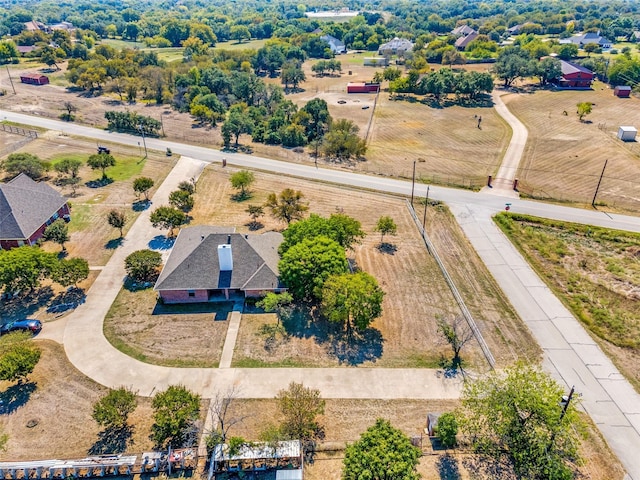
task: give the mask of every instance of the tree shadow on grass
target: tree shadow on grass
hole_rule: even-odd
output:
[[[250,231],[255,231],[264,228],[264,224],[258,221],[252,221],[244,225],[247,226]]]
[[[11,386],[4,391],[0,393],[0,414],[7,415],[13,413],[19,408],[25,405],[29,400],[34,391],[38,388],[35,382],[28,381],[26,382],[22,382]]]
[[[461,476],[457,459],[452,456],[448,454],[444,454],[446,455],[441,456],[436,463],[436,467],[438,471],[439,476],[441,480],[460,480]]]
[[[90,455],[119,454],[125,452],[128,446],[133,443],[132,437],[134,429],[131,425],[125,425],[120,427],[108,427],[98,433],[98,440],[92,445],[88,451],[89,456]]]
[[[507,456],[503,456],[500,460],[487,455],[473,455],[465,458],[462,463],[464,467],[467,471],[475,472],[480,478],[489,478],[497,480],[516,480],[518,477],[514,474],[513,467]]]
[[[397,246],[393,244],[385,242],[383,242],[378,245],[377,249],[382,253],[390,255],[394,255],[397,250]]]
[[[381,332],[375,328],[369,327],[363,331],[348,336],[344,334],[337,335],[332,337],[329,352],[338,359],[340,363],[353,366],[361,364],[365,362],[374,362],[382,356],[383,352],[383,337]]]
[[[251,198],[252,198],[252,196],[251,192],[247,191],[243,192],[239,192],[235,193],[230,196],[231,200],[235,202],[242,202]]]
[[[20,319],[28,317],[38,311],[41,307],[50,302],[53,296],[53,292],[52,287],[48,286],[32,290],[24,295],[19,294],[9,299],[3,299],[0,303],[0,318],[6,321]]]
[[[441,368],[437,373],[445,378],[450,379],[458,377],[460,375],[465,378],[466,373],[463,367],[463,361],[460,359],[448,359],[442,356],[439,363]]]
[[[88,181],[84,184],[89,188],[99,188],[104,187],[114,182],[114,180],[108,177],[102,177],[102,178],[95,180]]]
[[[119,247],[123,244],[124,239],[123,237],[119,237],[119,238],[109,240],[109,241],[105,243],[104,248],[109,250],[113,250],[118,248]]]

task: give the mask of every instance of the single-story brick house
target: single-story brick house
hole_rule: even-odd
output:
[[[46,183],[42,182],[36,182],[24,174],[20,174],[7,183],[0,183],[0,248],[8,249],[26,245],[34,245],[43,234],[46,227],[58,218],[62,218],[66,221],[70,221],[70,212],[67,199]]]
[[[268,232],[261,234],[239,234],[232,228],[209,226],[195,226],[182,229],[179,234],[154,288],[165,303],[190,303],[207,302],[214,298],[228,298],[232,295],[241,295],[247,297],[256,297],[268,292],[280,292],[286,289],[279,279],[278,268],[279,257],[278,248],[284,239],[279,232]]]

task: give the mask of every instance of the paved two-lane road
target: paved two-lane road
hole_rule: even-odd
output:
[[[534,273],[517,251],[491,221],[491,215],[503,209],[505,200],[510,202],[514,211],[545,217],[640,232],[640,218],[620,215],[607,215],[599,212],[438,187],[431,187],[430,196],[448,203],[472,244],[520,315],[529,327],[545,352],[544,367],[568,386],[575,385],[583,395],[582,404],[596,423],[632,478],[640,480],[640,404],[640,398],[575,319]],[[130,246],[126,244],[121,253],[116,252],[101,274],[89,293],[87,303],[77,310],[65,333],[65,348],[75,366],[99,382],[111,386],[126,384],[142,387],[139,393],[150,396],[155,388],[180,381],[209,397],[220,385],[241,382],[256,396],[270,396],[274,385],[291,380],[303,381],[318,388],[328,397],[389,398],[411,395],[422,399],[430,386],[442,390],[443,398],[454,396],[460,387],[442,382],[425,372],[406,370],[386,371],[374,369],[218,369],[215,374],[209,369],[174,369],[142,364],[118,352],[105,340],[101,330],[103,316],[89,306],[108,307],[115,296],[101,294],[99,287],[117,293],[122,279],[120,258]],[[411,193],[411,184],[405,181],[277,161],[241,154],[226,154],[215,150],[147,138],[147,147],[162,151],[168,147],[176,153],[206,162],[226,160],[229,164],[315,180],[407,195]],[[138,138],[42,118],[0,111],[0,118],[110,142],[137,146]],[[131,248],[150,239],[133,229],[127,239]],[[425,195],[426,186],[417,185],[416,194]],[[178,177],[174,177],[166,186],[166,191]],[[379,385],[388,379],[390,384]]]

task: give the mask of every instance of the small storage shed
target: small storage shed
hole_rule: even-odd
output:
[[[620,126],[619,128],[617,137],[623,141],[635,141],[637,130],[634,126]]]
[[[27,84],[38,85],[42,85],[49,84],[49,78],[45,75],[32,73],[30,74],[24,74],[20,76],[21,82]]]
[[[630,86],[616,86],[614,89],[614,95],[618,97],[624,98],[628,98],[630,95],[632,90]]]
[[[372,83],[364,82],[349,82],[347,85],[347,93],[378,93],[380,89],[380,84],[371,82]]]

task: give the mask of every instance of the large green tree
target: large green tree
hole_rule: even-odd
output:
[[[145,202],[149,200],[148,192],[155,184],[154,180],[148,177],[139,177],[133,180],[133,190],[137,196],[143,194],[145,198]]]
[[[367,429],[361,436],[360,440],[346,447],[343,463],[342,480],[418,480],[420,476],[416,470],[420,453],[419,449],[413,446],[409,438],[401,431],[393,427],[388,420],[377,419],[375,424]]]
[[[472,442],[476,450],[500,459],[507,455],[511,460],[518,477],[536,480],[561,480],[574,478],[572,467],[578,459],[577,448],[578,441],[576,427],[578,419],[574,403],[564,406],[561,401],[565,392],[561,386],[536,366],[520,363],[501,371],[496,371],[477,381],[465,383],[462,398],[462,409],[461,430]]]
[[[178,189],[170,193],[169,198],[169,204],[173,207],[178,209],[185,213],[191,211],[194,206],[194,199],[192,195],[187,191]]]
[[[358,136],[359,128],[353,121],[346,119],[339,119],[332,123],[327,134],[324,137],[322,145],[322,153],[328,158],[339,161],[347,161],[353,158],[360,158],[366,153],[366,142]]]
[[[156,393],[152,401],[152,406],[154,410],[154,421],[151,438],[159,446],[163,447],[170,446],[175,448],[183,445],[190,430],[195,428],[195,423],[199,416],[200,406],[200,396],[192,392],[185,387],[179,386],[169,386],[165,391]]]
[[[135,281],[143,282],[153,280],[157,275],[162,264],[162,257],[160,253],[147,249],[133,252],[125,258],[125,269],[128,277]]]
[[[16,176],[21,173],[23,173],[35,180],[42,178],[48,169],[48,165],[40,160],[37,156],[27,153],[13,153],[8,156],[6,160],[1,163],[2,169],[11,175]]]
[[[128,417],[135,409],[137,405],[137,401],[135,393],[126,387],[119,387],[121,388],[111,390],[93,405],[93,410],[92,417],[100,426],[108,428],[123,428],[127,423]]]
[[[49,225],[44,231],[42,238],[46,241],[51,241],[57,243],[61,245],[62,251],[66,251],[65,243],[69,241],[70,239],[68,232],[68,225],[64,220],[59,218]]]
[[[56,282],[65,287],[74,286],[79,282],[88,278],[90,270],[87,260],[80,258],[72,258],[68,259],[60,259],[52,272],[52,279]]]
[[[382,303],[384,295],[375,278],[365,272],[357,272],[331,276],[325,281],[322,292],[322,312],[330,321],[342,324],[348,335],[352,335],[354,330],[365,330],[382,312]]]
[[[67,175],[71,178],[75,178],[78,176],[79,170],[83,163],[80,159],[72,158],[65,158],[58,162],[54,164],[54,168],[58,173],[62,174]]]
[[[500,52],[494,66],[493,71],[499,79],[503,80],[505,87],[511,86],[514,81],[519,78],[531,75],[535,72],[535,65],[530,60],[528,52],[517,47],[507,47]]]
[[[103,179],[108,178],[106,173],[106,169],[115,165],[116,161],[112,155],[104,153],[94,154],[89,157],[86,164],[94,170],[101,170]]]
[[[29,340],[30,334],[21,332],[15,332],[0,337],[0,380],[12,382],[25,379],[32,373],[40,358],[41,354],[39,347]]]
[[[11,293],[23,290],[31,290],[38,287],[41,281],[50,276],[57,264],[57,259],[55,254],[46,252],[35,246],[25,246],[8,250],[0,250],[0,287],[4,287],[5,291]]]
[[[280,194],[270,193],[264,206],[269,209],[273,217],[289,224],[293,221],[301,219],[305,211],[309,208],[302,200],[304,196],[301,191],[298,191],[288,188],[283,190]]]
[[[326,280],[331,276],[347,272],[347,263],[344,249],[336,242],[325,236],[320,236],[313,238],[307,238],[290,248],[283,254],[279,263],[279,271],[282,280],[296,299],[319,300],[322,295],[322,289]]]
[[[157,228],[168,229],[168,236],[171,237],[175,228],[177,228],[186,223],[187,219],[185,213],[178,209],[173,207],[161,206],[151,213],[150,220],[153,226]]]
[[[318,416],[324,414],[325,405],[325,401],[321,398],[319,390],[306,387],[301,383],[291,382],[287,389],[280,390],[276,397],[278,409],[284,418],[281,425],[280,430],[285,437],[291,439],[299,439],[305,441],[313,439],[321,430],[322,428],[317,419]]]
[[[326,218],[316,214],[312,214],[306,219],[291,223],[283,233],[284,240],[278,249],[281,254],[285,252],[292,246],[307,238],[313,238],[322,235],[334,240],[342,246],[345,250],[351,248],[358,243],[364,238],[365,234],[361,227],[361,223],[348,215],[340,213],[335,213]]]
[[[249,198],[250,195],[249,188],[255,180],[254,173],[247,170],[241,170],[231,175],[230,182],[233,188],[241,191],[237,195],[238,200],[243,200]]]

